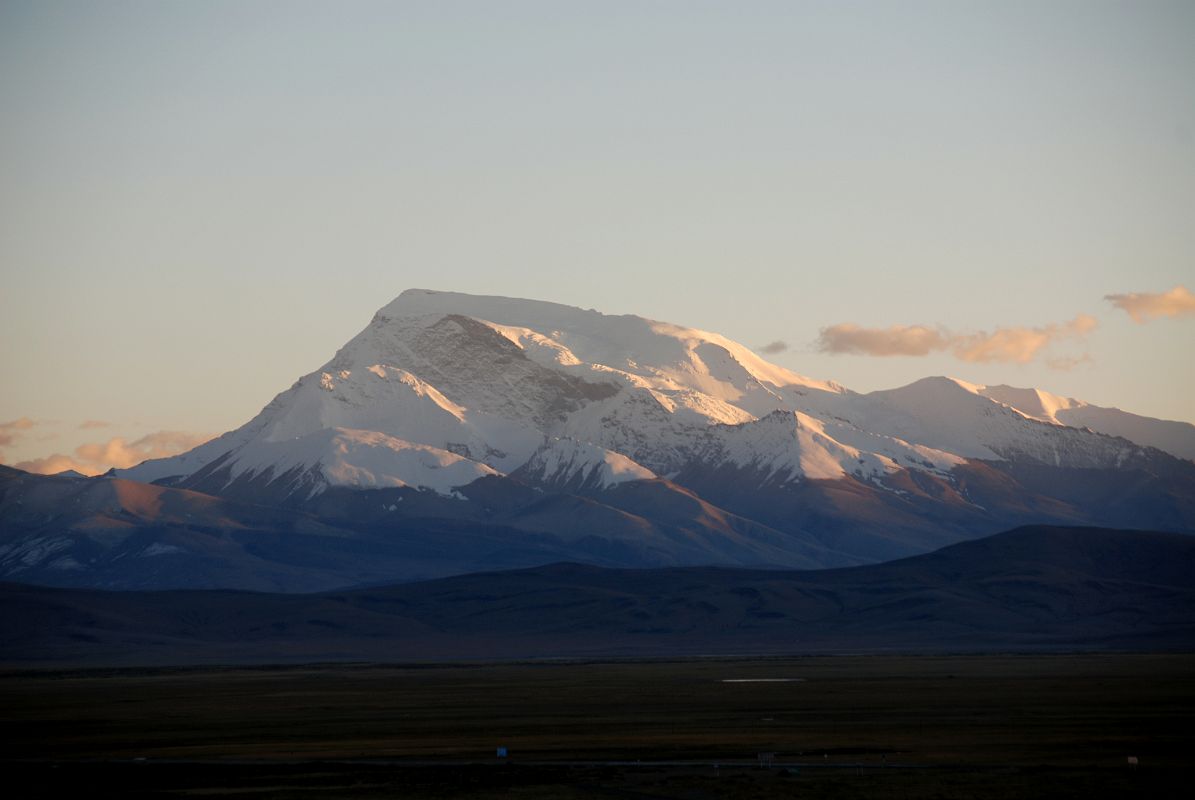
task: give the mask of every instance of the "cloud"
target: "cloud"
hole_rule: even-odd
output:
[[[70,469],[75,470],[86,475],[102,474],[103,470],[88,467],[79,463],[69,456],[59,454],[55,454],[47,457],[20,462],[14,465],[17,468],[29,472],[41,474],[55,474]]]
[[[1177,285],[1168,291],[1160,293],[1107,294],[1104,299],[1128,313],[1136,323],[1141,324],[1163,317],[1175,317],[1195,315],[1195,294],[1182,285]]]
[[[781,340],[776,340],[759,348],[759,352],[771,355],[782,353],[789,349],[789,345],[785,342]]]
[[[34,427],[37,423],[27,417],[23,417],[12,421],[4,423],[0,423],[0,447],[11,445],[19,438],[21,432]]]
[[[94,429],[107,428],[112,426],[112,423],[100,420],[89,419],[84,421],[79,425],[79,429]]]
[[[118,436],[104,442],[83,444],[76,448],[72,456],[57,453],[46,457],[17,463],[15,467],[31,472],[50,474],[69,469],[88,475],[102,474],[111,468],[128,468],[148,459],[172,456],[190,449],[211,439],[213,435],[173,431],[157,431],[130,442]]]
[[[1082,314],[1065,323],[1053,323],[1039,327],[1002,327],[990,332],[956,334],[944,328],[919,325],[882,328],[865,328],[852,323],[843,323],[822,329],[815,344],[819,351],[832,354],[855,354],[877,356],[926,356],[933,352],[949,352],[957,359],[972,363],[1028,363],[1041,355],[1044,350],[1057,341],[1072,339],[1081,340],[1098,325],[1093,317]],[[1066,364],[1066,360],[1052,359],[1047,364],[1053,361],[1060,365]],[[1070,368],[1072,364],[1053,368]]]
[[[39,423],[27,417],[23,417],[4,423],[0,423],[0,463],[5,463],[5,455],[2,448],[13,445],[23,434],[23,432],[29,430]]]
[[[906,355],[913,356],[923,356],[945,347],[945,337],[941,331],[923,326],[893,326],[889,328],[864,328],[852,323],[843,323],[822,329],[815,345],[820,351],[833,354],[854,354],[880,356]]]
[[[1058,371],[1069,371],[1079,366],[1093,362],[1090,354],[1085,353],[1078,356],[1070,356],[1047,358],[1046,363],[1049,368]]]
[[[952,338],[951,349],[956,358],[968,362],[977,363],[1002,362],[1029,363],[1045,348],[1054,342],[1063,339],[1082,339],[1098,325],[1093,317],[1081,314],[1069,322],[1033,328],[1017,327],[1000,328],[991,333],[982,333]]]

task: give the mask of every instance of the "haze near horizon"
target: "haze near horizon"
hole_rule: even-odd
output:
[[[797,372],[866,392],[944,373],[975,383],[1027,386],[1159,418],[1195,421],[1193,214],[1195,210],[1195,9],[1185,3],[913,4],[613,4],[587,9],[545,3],[295,6],[289,4],[7,3],[0,11],[0,102],[10,123],[0,132],[3,391],[0,395],[0,460],[11,465],[57,454],[101,468],[174,452],[241,424],[299,376],[319,366],[401,290],[416,287],[549,300],[610,313],[631,313],[720,333]]]

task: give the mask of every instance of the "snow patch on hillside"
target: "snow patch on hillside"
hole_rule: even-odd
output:
[[[775,412],[757,421],[739,426],[720,426],[709,431],[706,445],[700,450],[699,461],[712,466],[731,465],[761,473],[761,483],[787,483],[805,479],[831,480],[850,475],[867,480],[876,479],[899,468],[890,457],[865,451],[843,444],[827,433],[827,425],[821,420],[799,412]]]
[[[630,481],[655,479],[657,475],[623,455],[606,449],[594,444],[571,439],[554,437],[536,452],[522,469],[523,473],[544,483],[560,485],[576,483],[590,489],[607,489]]]

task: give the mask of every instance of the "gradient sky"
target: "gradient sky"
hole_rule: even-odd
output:
[[[476,3],[3,2],[0,6],[0,459],[6,463],[152,436],[218,433],[245,422],[278,392],[325,361],[399,291],[416,287],[539,298],[710,329],[757,348],[780,339],[789,347],[769,357],[796,371],[863,391],[900,385],[929,374],[1040,388],[1153,416],[1195,421],[1195,314],[1136,321],[1104,296],[1195,288],[1195,9],[1191,2]],[[831,353],[819,349],[845,325],[906,339],[914,327],[942,345],[922,356]],[[1025,361],[964,361],[967,347],[1035,333],[1052,341]]]

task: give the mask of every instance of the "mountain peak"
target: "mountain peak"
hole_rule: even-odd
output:
[[[719,334],[630,314],[612,315],[552,302],[410,288],[378,312],[381,319],[458,314],[491,324],[502,334],[526,350],[530,357],[557,362],[587,363],[651,379],[662,378],[735,404],[747,395],[763,397],[762,386],[806,388],[835,393],[846,391],[836,383],[811,379],[764,360],[748,348]],[[757,416],[788,404],[775,397],[741,406]],[[711,390],[716,382],[734,384],[733,388]]]

